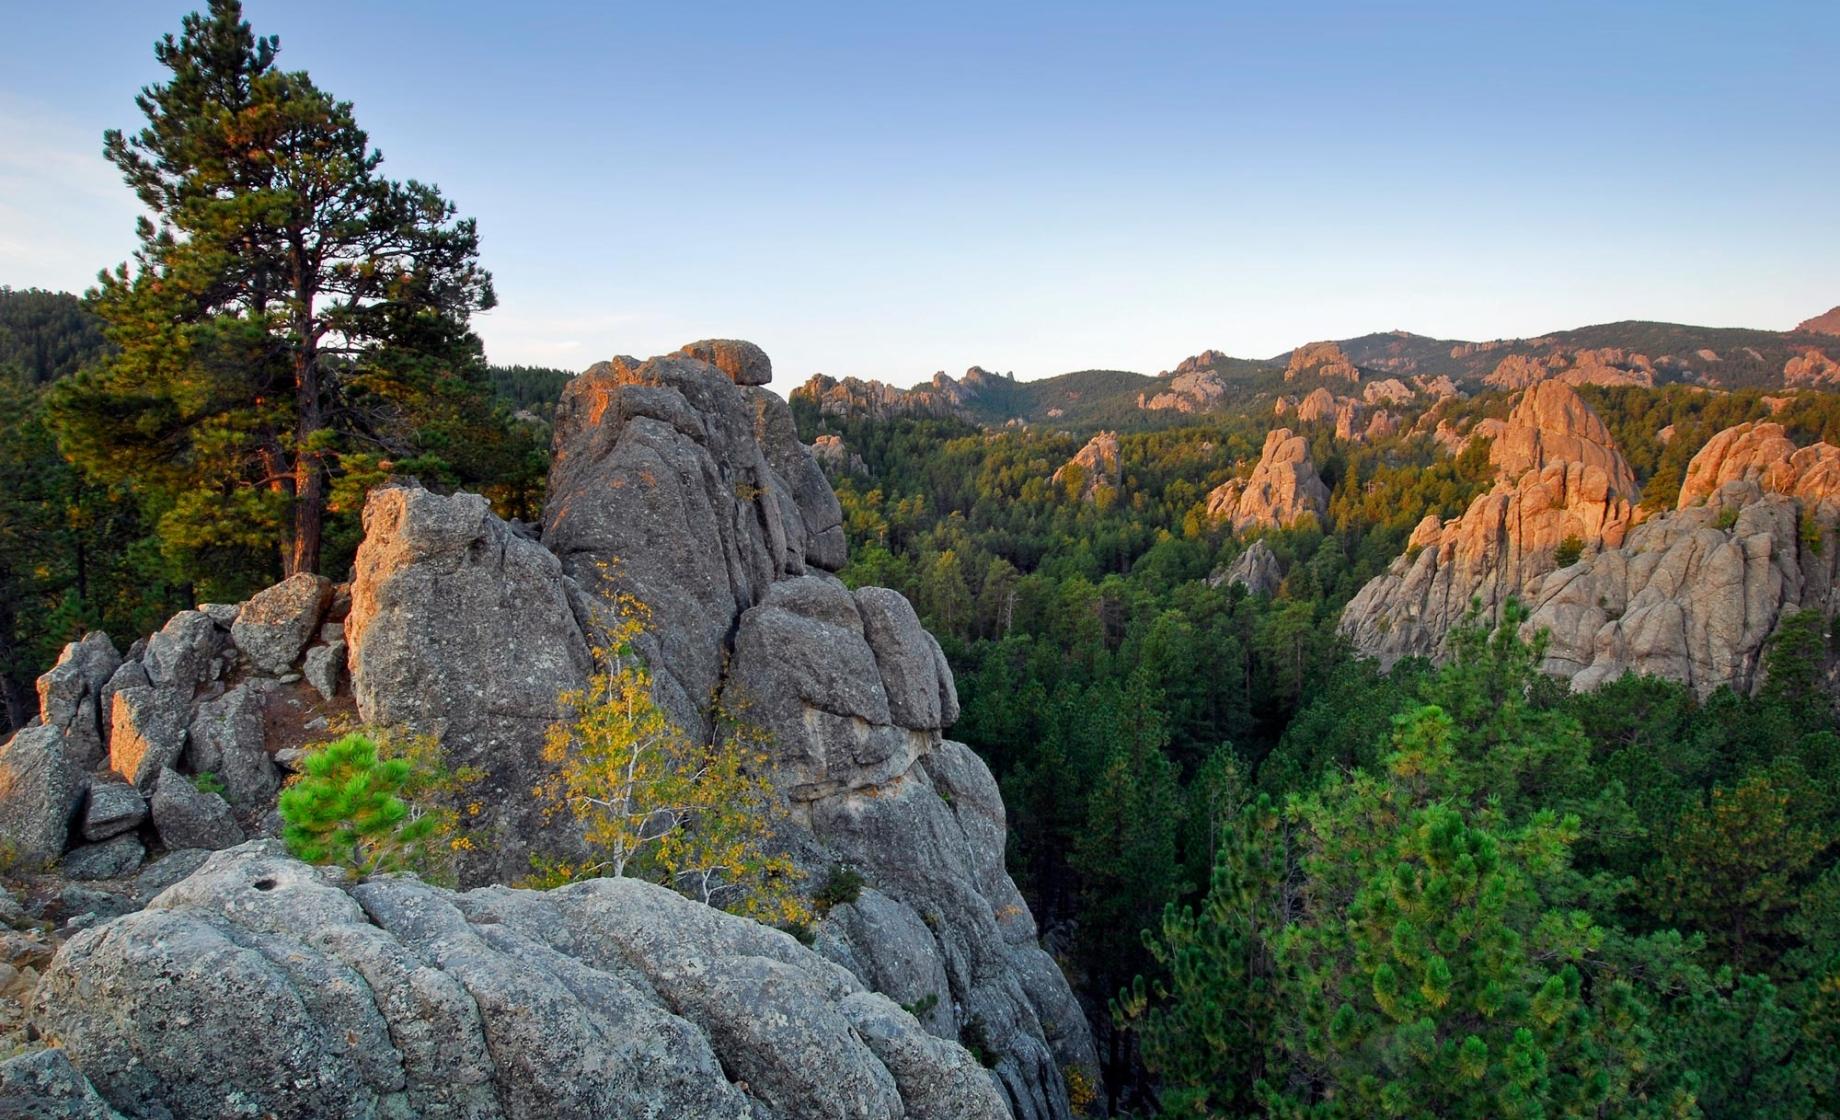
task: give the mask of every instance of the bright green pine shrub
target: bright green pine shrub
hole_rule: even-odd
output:
[[[386,757],[373,737],[354,732],[310,752],[303,761],[301,775],[280,794],[279,809],[284,822],[282,838],[293,855],[312,863],[342,865],[364,875],[409,869],[436,880],[446,878],[454,845],[454,813],[436,805],[431,793],[440,780],[432,767],[418,766],[413,757]]]

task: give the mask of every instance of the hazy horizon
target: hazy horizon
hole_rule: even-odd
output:
[[[1198,5],[933,7],[879,12],[824,4],[774,11],[738,6],[517,14],[478,5],[247,2],[256,33],[281,36],[284,63],[352,102],[392,176],[434,181],[478,224],[502,304],[476,321],[492,361],[579,369],[614,353],[655,354],[700,336],[749,337],[770,353],[781,392],[816,372],[908,384],[975,365],[1029,379],[1090,367],[1157,372],[1204,348],[1263,358],[1307,341],[1398,329],[1484,341],[1629,318],[1783,330],[1840,302],[1840,223],[1830,199],[1840,151],[1822,142],[1840,105],[1823,56],[1840,28],[1840,7],[1810,3],[1713,6],[1559,4],[1505,13],[1426,3],[1381,12],[1328,3],[1280,12]],[[135,199],[100,155],[102,129],[140,127],[133,94],[161,75],[150,48],[192,5],[117,1],[78,8],[8,3],[17,42],[34,44],[0,79],[0,284],[81,290],[132,252]]]

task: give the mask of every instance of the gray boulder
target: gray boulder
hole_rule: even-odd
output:
[[[571,1116],[1002,1120],[1010,1115],[990,1076],[959,1045],[928,1035],[908,1014],[786,935],[635,880],[597,880],[543,893],[491,887],[456,895],[407,878],[384,878],[355,887],[287,857],[275,842],[255,842],[213,855],[199,872],[154,898],[145,909],[73,936],[46,971],[33,1000],[34,1024],[114,1107],[131,1114],[187,1118],[242,1114],[306,1118]]]
[[[1223,574],[1217,574],[1209,579],[1210,586],[1227,587],[1237,584],[1244,587],[1248,595],[1274,595],[1283,579],[1282,567],[1275,553],[1261,539],[1253,542]]]
[[[584,685],[592,663],[571,599],[573,589],[556,558],[541,545],[514,535],[477,494],[442,496],[418,488],[390,487],[372,492],[364,510],[366,536],[357,556],[351,611],[345,626],[351,652],[352,687],[363,721],[438,736],[449,766],[478,768],[485,776],[464,795],[487,808],[483,854],[462,862],[464,882],[514,879],[527,875],[533,849],[563,855],[579,843],[572,822],[546,817],[533,789],[547,772],[540,753],[547,727],[559,717],[558,695]]]
[[[94,630],[64,647],[57,663],[37,680],[41,722],[64,732],[66,754],[74,764],[86,770],[98,765],[105,753],[102,722],[102,690],[122,662],[107,634]]]
[[[145,856],[144,846],[136,836],[129,834],[118,836],[105,842],[83,845],[65,854],[60,865],[63,874],[69,878],[83,881],[116,879],[135,873],[140,867]]]
[[[237,806],[256,806],[272,801],[280,785],[280,772],[266,751],[264,707],[275,683],[255,677],[237,686],[218,699],[199,704],[189,729],[186,758],[192,773],[213,773],[224,783],[226,800]]]
[[[258,669],[272,675],[281,675],[289,670],[316,631],[332,597],[332,584],[324,578],[310,573],[299,573],[256,594],[243,606],[231,628],[231,636],[236,645]]]
[[[86,774],[66,757],[62,733],[54,727],[35,725],[21,730],[0,749],[0,839],[23,864],[45,864],[57,859],[65,849],[88,782]]]
[[[941,671],[944,661],[932,636],[922,627],[912,605],[899,593],[886,588],[866,587],[855,592],[865,631],[888,697],[892,723],[921,731],[941,728],[945,693],[954,688],[949,675],[942,680]]]
[[[161,630],[148,638],[145,653],[140,659],[152,684],[169,687],[188,701],[197,685],[209,678],[211,665],[222,646],[223,635],[209,615],[197,610],[187,610],[174,615]]]
[[[90,785],[82,819],[82,835],[87,841],[96,842],[106,840],[137,827],[147,816],[147,804],[138,789],[127,783],[110,781],[95,781]]]
[[[73,1068],[64,1052],[57,1049],[40,1049],[0,1062],[0,1120],[122,1120],[121,1115],[108,1105],[85,1078]]]
[[[171,685],[154,685],[120,688],[112,693],[109,765],[114,772],[142,789],[147,789],[162,770],[178,761],[186,745],[186,725],[189,714],[189,689],[183,694]]]
[[[344,639],[340,638],[308,650],[303,662],[303,677],[327,702],[334,698],[343,679],[345,668],[347,647]]]
[[[187,778],[168,768],[160,772],[150,800],[150,813],[154,827],[164,845],[170,849],[196,848],[214,850],[231,847],[244,841],[243,832],[236,822],[228,804],[218,795],[201,791]]]

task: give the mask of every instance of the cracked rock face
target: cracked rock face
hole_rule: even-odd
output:
[[[353,887],[287,857],[275,842],[255,842],[217,854],[143,910],[73,936],[47,971],[34,1000],[38,1027],[115,1109],[140,1116],[406,1117],[711,1117],[835,1120],[914,1118],[998,1120],[1008,1114],[993,1078],[963,1048],[927,1034],[912,1016],[787,935],[634,880],[596,880],[541,894],[498,887],[453,894],[408,878],[384,878]]]
[[[848,590],[831,572],[845,562],[837,498],[795,431],[786,403],[718,364],[682,353],[643,362],[619,358],[578,376],[561,403],[542,544],[516,537],[476,497],[391,488],[371,495],[347,630],[353,687],[362,718],[437,735],[451,763],[482,766],[493,776],[484,815],[497,836],[492,854],[462,867],[463,882],[502,881],[527,874],[530,853],[570,854],[571,828],[542,818],[528,790],[537,780],[543,730],[557,715],[555,696],[590,673],[583,633],[620,593],[649,608],[645,653],[661,706],[692,732],[715,733],[714,704],[770,732],[772,777],[793,810],[780,839],[816,882],[838,863],[857,867],[876,901],[841,911],[819,928],[819,944],[864,985],[888,985],[904,1003],[935,994],[915,1055],[950,1046],[975,1025],[991,1040],[997,1081],[1016,1116],[1069,1117],[1064,1070],[1075,1067],[1097,1083],[1092,1041],[1063,976],[1036,943],[1034,923],[1002,864],[1005,820],[994,781],[974,753],[942,737],[959,710],[946,658],[903,597],[885,589]]]
[[[373,492],[364,509],[365,538],[357,554],[351,611],[345,623],[354,695],[364,722],[436,736],[450,768],[475,767],[485,774],[467,796],[490,809],[488,844],[461,857],[466,881],[509,880],[529,874],[531,851],[571,852],[568,822],[546,819],[532,791],[542,778],[541,746],[547,727],[560,716],[559,693],[584,686],[592,664],[572,597],[578,594],[555,557],[541,545],[518,536],[475,494],[438,495],[421,489],[396,487]]]

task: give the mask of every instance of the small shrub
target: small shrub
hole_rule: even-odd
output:
[[[1097,1100],[1097,1088],[1092,1078],[1080,1066],[1063,1066],[1063,1075],[1067,1088],[1070,1107],[1075,1115],[1088,1115]]]
[[[278,807],[284,823],[282,838],[292,854],[310,863],[345,865],[361,875],[409,869],[437,882],[451,879],[453,852],[470,844],[455,835],[458,814],[435,803],[434,795],[453,781],[432,759],[432,753],[411,747],[408,757],[387,757],[374,737],[354,732],[310,751],[303,759],[301,773],[282,791]]]
[[[193,781],[195,787],[200,793],[213,794],[222,797],[227,791],[227,787],[221,778],[212,771],[203,771],[196,775]]]
[[[997,1064],[998,1056],[989,1039],[987,1026],[980,1016],[973,1014],[967,1018],[960,1028],[960,1043],[984,1068],[992,1068]]]
[[[1722,531],[1729,531],[1736,525],[1739,514],[1737,507],[1726,507],[1717,514],[1714,523],[1714,527]]]
[[[900,1005],[903,1009],[916,1018],[922,1018],[939,1004],[939,998],[937,993],[927,993],[925,996],[911,1003],[904,1003]]]
[[[1565,537],[1555,549],[1554,558],[1556,565],[1560,568],[1568,567],[1577,562],[1582,555],[1584,547],[1584,541],[1578,536],[1574,534]]]
[[[837,905],[855,903],[865,883],[863,875],[853,867],[843,864],[833,864],[826,878],[813,895],[813,902],[819,914],[826,914]]]

